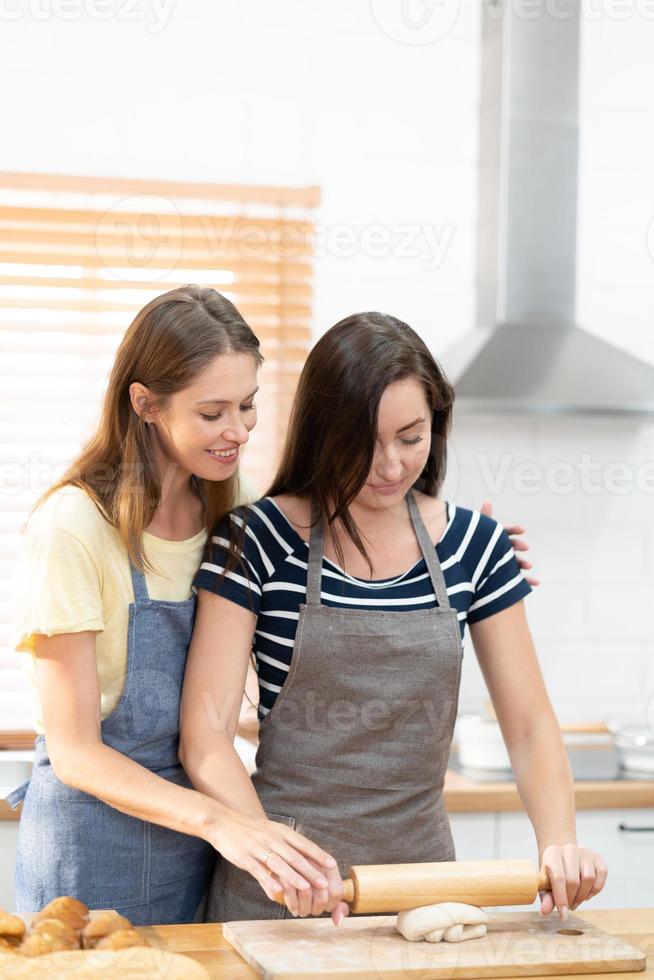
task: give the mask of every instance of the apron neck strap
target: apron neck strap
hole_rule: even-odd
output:
[[[135,600],[137,603],[142,602],[149,602],[150,598],[145,577],[145,575],[137,570],[135,566],[130,561],[130,569],[134,592]]]
[[[436,549],[424,524],[412,489],[408,490],[406,497],[412,522],[432,583],[438,606],[449,608],[450,605],[443,573],[436,553]],[[309,546],[307,578],[306,604],[310,606],[320,605],[322,569],[324,545],[322,519],[317,502],[313,498],[311,510],[312,517]]]
[[[408,489],[407,498],[409,511],[417,538],[431,579],[438,606],[446,608],[450,606],[443,572],[436,553],[436,547],[431,539],[423,521],[412,489]]]
[[[311,509],[311,524],[308,561],[306,604],[310,606],[320,605],[323,552],[324,547],[323,540],[322,517],[317,501],[313,497]]]

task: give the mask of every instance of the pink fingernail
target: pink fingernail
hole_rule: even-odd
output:
[[[324,862],[324,865],[328,867],[333,868],[337,866],[337,862],[331,857],[327,857]]]

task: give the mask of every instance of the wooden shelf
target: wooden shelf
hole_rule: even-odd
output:
[[[9,750],[29,750],[34,748],[34,742],[36,734],[34,730],[10,730],[4,731],[0,730],[0,751]]]

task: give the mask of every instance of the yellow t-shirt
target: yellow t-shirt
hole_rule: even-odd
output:
[[[14,583],[12,603],[13,648],[32,654],[26,665],[33,693],[33,722],[37,733],[44,733],[43,717],[35,674],[35,634],[52,635],[96,630],[96,655],[101,694],[101,715],[104,719],[117,704],[122,694],[127,670],[127,642],[129,605],[135,600],[127,552],[118,532],[102,515],[88,494],[77,487],[64,487],[54,493],[30,519],[24,536]],[[201,560],[207,535],[204,529],[193,537],[180,541],[168,541],[144,531],[144,552],[157,571],[144,574],[151,599],[178,601],[190,598],[193,579]],[[257,499],[253,488],[242,481],[241,501]]]

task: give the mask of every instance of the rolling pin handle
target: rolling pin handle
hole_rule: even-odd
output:
[[[546,872],[538,872],[537,877],[537,892],[543,891],[547,891],[551,890],[549,878]]]
[[[349,904],[353,903],[355,899],[355,884],[353,880],[348,878],[343,881],[344,888],[343,893],[343,901]],[[284,895],[281,889],[274,894],[273,899],[277,904],[285,905]]]

